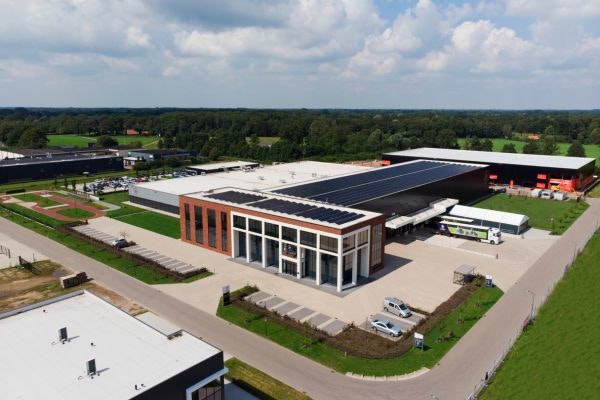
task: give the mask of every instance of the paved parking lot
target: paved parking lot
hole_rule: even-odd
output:
[[[382,299],[387,296],[398,297],[414,308],[430,312],[447,299],[460,287],[453,283],[453,271],[459,266],[466,263],[475,266],[478,273],[493,275],[495,283],[505,291],[556,241],[555,237],[544,235],[523,239],[506,235],[504,243],[497,246],[458,239],[418,234],[386,245],[385,268],[374,275],[376,279],[355,289],[345,296],[341,297],[260,270],[235,263],[226,256],[173,239],[109,218],[100,218],[89,221],[90,227],[116,237],[125,230],[129,238],[145,248],[192,265],[206,267],[216,275],[187,284],[170,284],[157,286],[161,291],[208,312],[215,313],[224,285],[230,285],[232,291],[249,284],[255,284],[262,291],[286,300],[273,308],[278,309],[289,302],[297,304],[299,308],[288,310],[285,315],[304,321],[317,312],[347,323],[354,322],[357,326],[365,322],[368,316],[382,312]]]

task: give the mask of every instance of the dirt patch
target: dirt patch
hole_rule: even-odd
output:
[[[16,267],[0,270],[0,313],[74,291],[85,289],[116,306],[129,314],[136,315],[146,311],[142,306],[92,281],[87,282],[81,285],[64,290],[60,285],[60,277],[74,273],[69,269],[49,261],[33,262],[31,270],[20,267]]]

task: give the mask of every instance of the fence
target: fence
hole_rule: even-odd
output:
[[[573,265],[577,257],[592,237],[598,230],[598,224],[588,234],[581,247],[575,246],[572,259],[566,263],[559,277],[548,286],[545,291],[536,303],[532,303],[531,313],[517,328],[514,335],[510,338],[506,346],[503,350],[487,370],[482,373],[482,377],[480,382],[474,386],[473,391],[466,398],[466,400],[475,400],[480,393],[487,385],[489,380],[503,362],[510,351],[512,347],[523,331],[535,318],[541,306],[543,306],[550,295],[558,283],[562,280],[564,276]]]
[[[5,255],[10,259],[11,257],[11,253],[10,249],[2,245],[0,245],[0,254],[4,254]]]

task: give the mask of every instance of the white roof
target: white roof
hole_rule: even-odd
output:
[[[212,356],[218,354],[220,350],[185,332],[170,341],[165,335],[90,293],[82,291],[51,300],[48,304],[40,303],[32,307],[27,307],[19,313],[7,313],[0,316],[0,353],[2,357],[0,364],[0,379],[1,397],[7,399],[85,399],[90,400],[129,399]],[[100,374],[92,379],[86,375],[86,361],[96,359],[96,367]],[[58,329],[66,327],[70,342],[61,345],[58,339]],[[134,390],[137,383],[139,390]]]
[[[509,164],[551,168],[578,169],[595,160],[594,158],[557,156],[513,153],[492,152],[482,151],[465,150],[430,148],[426,147],[422,148],[386,153],[385,155],[409,156],[411,157],[468,162],[490,164],[490,163],[501,164]]]
[[[458,203],[458,199],[446,198],[429,203],[429,207],[417,211],[407,216],[397,216],[386,220],[386,227],[392,229],[396,229],[409,224],[415,225],[421,223],[446,212],[448,207],[450,207]]]
[[[1,150],[0,151],[0,160],[7,159],[11,159],[22,158],[25,157],[21,154],[7,151]]]
[[[145,189],[177,195],[204,192],[226,187],[232,187],[250,190],[264,190],[295,183],[307,182],[370,169],[370,167],[359,166],[347,164],[340,164],[310,161],[296,162],[267,166],[246,171],[239,170],[227,172],[219,172],[211,174],[162,180],[137,184],[131,188],[140,187]]]
[[[246,167],[253,166],[259,164],[255,162],[237,161],[232,161],[230,162],[221,162],[205,164],[190,165],[185,168],[189,168],[193,169],[197,168],[203,170],[217,170],[225,168],[230,169]]]
[[[455,205],[450,212],[450,215],[461,217],[484,220],[499,223],[517,226],[519,226],[530,219],[525,215],[500,211],[486,209],[473,207],[469,207],[461,205]]]

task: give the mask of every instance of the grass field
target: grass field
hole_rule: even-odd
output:
[[[117,210],[107,212],[107,216],[135,226],[155,232],[176,239],[180,239],[180,223],[178,218],[128,205],[122,203],[129,200],[128,192],[118,192],[103,195],[102,200],[122,207]]]
[[[495,138],[491,140],[493,144],[493,151],[500,152],[505,144],[509,143],[513,143],[518,153],[522,153],[525,142],[523,141],[503,139],[504,138]],[[598,159],[600,158],[600,146],[592,144],[583,144],[586,153],[586,157],[590,157]],[[568,149],[570,145],[569,143],[558,143],[557,145],[559,150],[558,153],[560,155],[566,155]],[[464,147],[466,140],[465,138],[459,138],[458,143],[461,148],[465,148]]]
[[[48,146],[73,146],[81,148],[87,148],[89,142],[96,142],[96,137],[90,136],[66,135],[47,135],[48,141]],[[139,141],[145,147],[153,142],[157,142],[156,137],[140,136],[110,136],[118,141],[119,145],[127,145]]]
[[[529,225],[532,227],[550,231],[554,234],[561,234],[587,209],[588,205],[584,202],[547,200],[538,198],[533,198],[522,196],[509,196],[505,194],[497,194],[482,201],[474,205],[475,207],[515,213],[523,214],[529,217]]]
[[[600,363],[597,358],[600,353],[600,278],[600,263],[600,235],[596,233],[563,279],[556,287],[540,311],[533,325],[526,330],[516,342],[512,350],[487,389],[479,398],[488,400],[504,399],[597,399],[600,392],[600,383],[597,379],[600,374]]]
[[[56,206],[62,204],[45,197],[32,193],[23,193],[25,194],[13,195],[14,199],[15,198],[25,202],[33,202],[38,204],[38,206],[45,208],[45,207]]]
[[[81,219],[89,218],[94,216],[95,214],[86,210],[84,210],[77,208],[67,208],[59,210],[56,211],[57,213],[70,218]]]
[[[255,368],[235,358],[226,361],[225,365],[229,370],[225,378],[234,383],[238,386],[260,399],[275,399],[298,400],[308,400],[311,398],[293,388]]]
[[[217,312],[218,316],[232,323],[275,342],[284,347],[342,373],[351,372],[359,374],[382,376],[400,375],[415,371],[423,367],[431,367],[447,353],[450,349],[502,295],[502,291],[498,288],[488,289],[481,287],[459,307],[450,313],[440,324],[425,335],[425,351],[413,348],[399,358],[375,359],[347,356],[341,351],[321,342],[311,340],[303,334],[283,326],[272,320],[265,321],[259,316],[234,305],[227,306],[219,305]],[[450,330],[455,335],[441,342],[436,341],[438,337],[445,336]],[[458,323],[461,316],[463,322]],[[475,305],[480,302],[479,308]]]
[[[276,137],[258,137],[259,141],[259,144],[264,146],[267,145],[271,145],[276,142],[280,140],[280,137],[274,136]],[[246,137],[246,140],[249,144],[251,140],[251,137]]]

